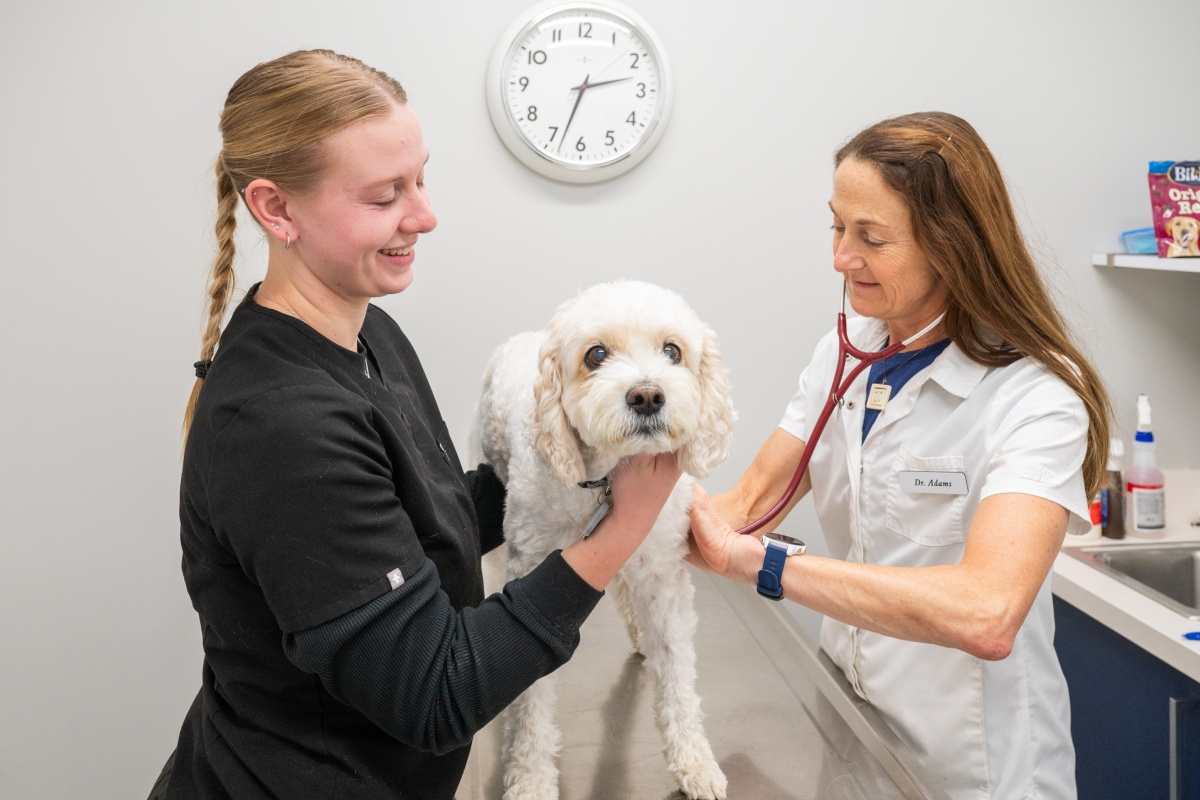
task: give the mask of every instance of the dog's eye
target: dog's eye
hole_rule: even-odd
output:
[[[681,352],[679,347],[673,343],[667,342],[661,351],[670,359],[673,364],[679,364],[681,360]]]
[[[608,355],[606,348],[601,345],[596,345],[589,349],[585,354],[584,361],[587,366],[592,369],[597,369]]]

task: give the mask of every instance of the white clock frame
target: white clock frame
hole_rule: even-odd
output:
[[[531,7],[517,16],[501,35],[493,51],[487,71],[486,98],[492,123],[501,140],[520,162],[543,176],[566,183],[585,184],[609,180],[627,172],[648,156],[664,134],[673,102],[673,77],[664,46],[654,30],[633,10],[613,0],[549,0]],[[508,91],[512,65],[523,43],[549,18],[571,11],[582,11],[606,16],[629,29],[644,45],[658,75],[657,100],[652,118],[634,143],[610,158],[595,162],[585,163],[557,157],[532,142],[513,113]]]

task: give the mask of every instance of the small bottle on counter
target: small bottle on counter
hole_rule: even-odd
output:
[[[1154,437],[1151,428],[1151,411],[1147,394],[1139,394],[1137,402],[1138,424],[1133,445],[1131,464],[1125,475],[1126,487],[1127,512],[1134,532],[1158,532],[1165,528],[1165,482],[1163,473],[1156,465]]]
[[[1101,493],[1102,534],[1107,538],[1122,539],[1125,535],[1125,486],[1121,472],[1125,450],[1123,440],[1118,437],[1111,437],[1106,480]]]

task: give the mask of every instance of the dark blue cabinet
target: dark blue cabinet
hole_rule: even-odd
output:
[[[1063,600],[1055,596],[1056,648],[1069,687],[1079,800],[1200,800],[1200,684],[1152,655]]]

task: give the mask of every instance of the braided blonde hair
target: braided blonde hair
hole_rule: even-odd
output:
[[[325,164],[323,142],[328,136],[356,122],[387,115],[396,105],[407,103],[406,91],[395,79],[353,58],[327,50],[297,51],[256,66],[241,76],[229,90],[219,125],[223,146],[215,166],[218,214],[214,228],[218,247],[210,272],[207,291],[207,319],[202,337],[198,375],[185,411],[183,432],[186,439],[203,383],[202,376],[217,351],[223,321],[237,283],[234,273],[236,214],[239,196],[254,179],[269,179],[286,191],[301,193],[312,188],[320,178]]]

